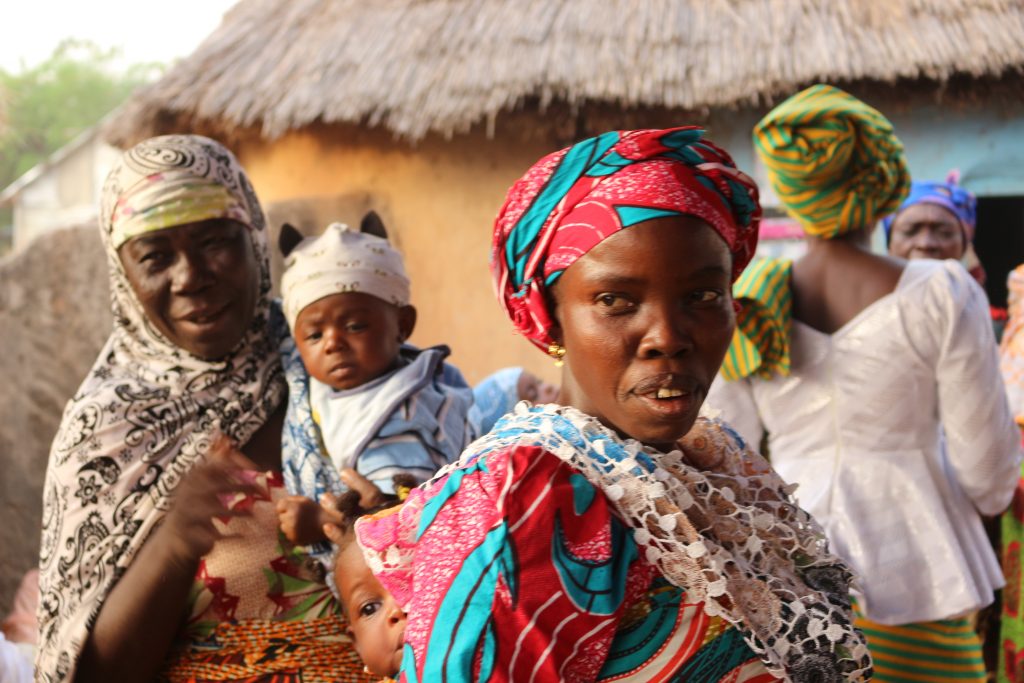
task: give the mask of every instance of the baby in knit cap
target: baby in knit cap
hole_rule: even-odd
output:
[[[286,261],[282,284],[283,310],[293,337],[282,345],[282,358],[289,387],[289,403],[283,440],[282,463],[286,486],[293,495],[277,505],[282,529],[291,542],[309,546],[324,541],[323,524],[335,520],[329,510],[331,497],[345,490],[352,469],[391,494],[395,475],[407,474],[422,482],[447,463],[454,461],[475,436],[467,418],[474,396],[458,369],[444,362],[450,351],[444,345],[421,350],[406,343],[416,324],[416,310],[410,303],[410,285],[400,253],[388,242],[386,230],[376,213],[370,212],[356,229],[335,222],[319,236],[303,238],[292,226],[284,225],[279,242]]]

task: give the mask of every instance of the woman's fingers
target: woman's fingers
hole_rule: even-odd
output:
[[[250,477],[246,476],[245,471],[216,465],[204,465],[196,468],[190,477],[187,488],[183,488],[181,497],[203,497],[238,494],[258,496],[266,493],[265,488],[260,486]]]
[[[259,466],[241,452],[234,440],[219,432],[214,438],[209,451],[210,460],[226,464],[229,464],[238,469],[245,470],[260,471]]]
[[[255,464],[239,452],[232,440],[219,434],[211,444],[207,458],[194,466],[181,483],[176,492],[175,501],[167,516],[165,533],[183,557],[194,559],[205,555],[219,539],[237,537],[237,532],[227,530],[225,526],[232,518],[251,516],[252,510],[247,506],[237,506],[238,501],[245,496],[265,497],[268,491],[258,483],[259,471]]]

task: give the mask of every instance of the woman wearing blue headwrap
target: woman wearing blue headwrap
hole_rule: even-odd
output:
[[[978,282],[984,284],[985,273],[972,248],[976,225],[976,197],[957,183],[957,174],[953,171],[944,182],[914,181],[909,194],[896,213],[885,218],[883,222],[889,254],[910,260],[924,258],[961,260]]]

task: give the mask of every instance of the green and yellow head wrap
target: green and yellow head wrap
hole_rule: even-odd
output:
[[[890,122],[877,110],[835,87],[819,84],[806,89],[783,102],[763,118],[754,129],[754,144],[768,171],[770,183],[779,200],[810,236],[829,238],[869,226],[898,209],[910,186],[910,179],[902,144],[896,136]]]
[[[898,209],[911,184],[902,146],[890,123],[880,112],[837,88],[826,85],[815,85],[783,102],[760,121],[754,129],[754,144],[768,171],[770,183],[780,201],[808,235],[827,239],[869,226]],[[721,369],[722,378],[731,381],[753,376],[766,379],[789,375],[792,296],[790,287],[791,261],[760,259],[754,261],[734,284],[733,293],[741,305],[733,340]]]

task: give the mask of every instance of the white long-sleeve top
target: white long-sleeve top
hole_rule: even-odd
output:
[[[831,336],[795,320],[792,327],[790,376],[728,382],[717,378],[706,401],[756,449],[767,429],[771,462],[783,478],[798,485],[797,501],[823,525],[834,549],[859,574],[858,602],[868,618],[887,625],[958,617],[993,602],[993,591],[1004,584],[999,565],[982,526],[981,515],[994,515],[1007,508],[1020,473],[1020,435],[1010,413],[1000,379],[997,352],[984,293],[961,265],[953,261],[916,260],[908,263],[895,290],[868,307]]]

